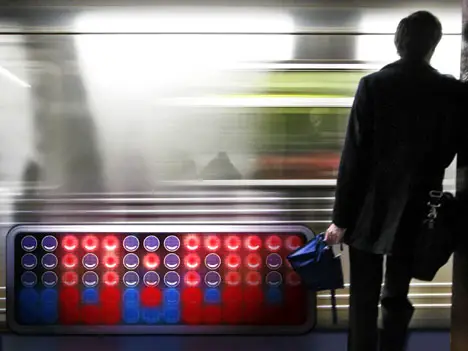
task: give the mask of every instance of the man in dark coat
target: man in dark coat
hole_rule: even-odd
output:
[[[411,260],[415,232],[424,215],[429,192],[433,190],[441,190],[445,170],[451,163],[456,153],[460,100],[463,94],[461,83],[451,77],[442,75],[430,66],[429,62],[442,36],[442,28],[438,19],[428,12],[419,11],[403,19],[398,26],[395,38],[395,44],[401,59],[366,77],[360,81],[350,115],[347,133],[340,163],[332,225],[327,229],[326,240],[330,245],[343,241],[350,246],[350,291],[349,342],[348,351],[376,351],[378,343],[377,319],[383,272],[383,259],[386,255],[385,283],[381,299],[383,323],[380,350],[404,351],[407,328],[414,310],[407,296],[411,278]]]

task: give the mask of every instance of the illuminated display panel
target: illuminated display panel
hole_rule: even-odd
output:
[[[310,232],[303,227],[191,226],[136,226],[38,227],[16,227],[8,235],[8,265],[7,316],[10,327],[16,332],[41,333],[286,333],[301,333],[310,329],[314,324],[313,307],[309,294],[296,274],[287,263],[286,256],[305,242]]]

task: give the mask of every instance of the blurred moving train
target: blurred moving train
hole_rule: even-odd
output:
[[[2,223],[1,257],[4,263],[4,234],[16,222],[93,223],[250,223],[301,223],[318,233],[328,226],[332,209],[334,184],[349,111],[358,80],[397,58],[392,36],[400,18],[414,10],[427,9],[440,16],[445,33],[432,63],[441,72],[459,76],[461,41],[461,13],[459,1],[363,1],[345,2],[283,1],[277,6],[254,1],[245,6],[203,7],[203,2],[175,2],[173,7],[132,8],[106,7],[109,2],[82,2],[79,7],[36,6],[20,1],[2,11],[0,22],[0,196]],[[411,295],[418,310],[412,326],[419,327],[445,327],[449,325],[451,290],[451,262],[432,283],[413,282]],[[319,327],[331,327],[329,295],[319,294]],[[347,289],[339,293],[340,323],[346,325],[348,293]],[[447,189],[455,190],[455,169],[453,165],[446,174]],[[5,285],[4,264],[0,269],[0,285]],[[0,302],[5,313],[3,286]]]

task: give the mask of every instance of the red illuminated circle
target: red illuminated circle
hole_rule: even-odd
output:
[[[289,272],[286,277],[286,284],[290,286],[299,286],[301,283],[301,279],[299,275],[296,272],[292,271],[294,272]]]
[[[218,250],[221,244],[221,242],[220,238],[215,235],[211,235],[205,238],[205,247],[210,251],[214,251]]]
[[[189,234],[191,235],[186,236],[184,240],[184,245],[188,251],[193,251],[197,250],[200,246],[200,239],[197,235],[193,234]]]
[[[251,269],[259,269],[261,266],[262,260],[260,255],[256,253],[252,253],[248,255],[247,255],[245,259],[245,264]]]
[[[98,245],[98,238],[92,235],[88,235],[84,237],[82,241],[82,247],[87,251],[94,251],[97,249]]]
[[[62,276],[62,281],[65,286],[71,286],[69,287],[76,285],[78,282],[78,277],[77,273],[72,271],[67,271],[69,272],[65,272]]]
[[[149,270],[153,270],[160,266],[160,259],[158,255],[154,253],[149,253],[144,256],[143,261],[144,266]]]
[[[116,272],[110,271],[108,272],[106,272],[103,276],[103,280],[105,285],[110,287],[115,286],[118,284],[119,280],[119,276]]]
[[[236,269],[240,267],[241,263],[241,259],[239,255],[235,254],[229,254],[226,258],[226,265],[227,265],[229,269]]]
[[[199,274],[197,272],[193,271],[188,271],[190,272],[187,272],[184,278],[184,281],[187,286],[192,287],[197,287],[200,283],[201,279]]]
[[[241,240],[238,236],[234,236],[228,236],[225,241],[225,245],[228,250],[233,251],[237,250],[240,248],[241,244]]]
[[[108,254],[104,256],[103,261],[105,267],[109,269],[114,269],[118,266],[119,262],[117,256],[111,253],[108,253]]]
[[[67,251],[72,251],[76,249],[78,245],[78,240],[75,236],[71,235],[68,235],[64,237],[62,241],[62,247]]]
[[[186,267],[186,268],[191,269],[191,270],[196,269],[200,266],[201,260],[199,256],[197,254],[191,253],[192,254],[188,254],[184,259],[184,263]]]
[[[238,272],[228,272],[225,276],[225,281],[227,285],[232,286],[238,286],[241,282],[241,274]]]
[[[246,279],[246,283],[250,286],[257,286],[261,284],[262,278],[260,273],[256,271],[251,271],[247,273],[245,279]]]
[[[105,250],[109,251],[113,251],[118,247],[119,243],[118,238],[112,235],[108,235],[110,236],[106,236],[103,240],[103,246]]]
[[[62,261],[64,267],[68,269],[72,269],[76,267],[78,263],[78,259],[77,259],[76,255],[75,255],[71,253],[68,253],[64,255]]]
[[[266,246],[270,251],[275,252],[280,250],[282,245],[282,241],[281,238],[275,235],[271,235],[273,236],[268,237],[266,241]]]
[[[252,251],[256,251],[259,249],[260,249],[262,241],[261,240],[258,236],[248,236],[245,240],[245,246],[248,250]]]
[[[141,294],[141,301],[143,306],[148,307],[154,307],[160,305],[162,300],[162,294],[160,289],[146,287],[142,289]]]
[[[290,236],[286,239],[285,244],[287,249],[291,251],[297,250],[302,244],[302,241],[300,237],[293,235],[295,236]]]

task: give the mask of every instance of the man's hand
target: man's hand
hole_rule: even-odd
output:
[[[346,231],[346,229],[340,228],[335,225],[336,224],[331,224],[329,228],[327,230],[325,234],[325,241],[326,241],[328,245],[333,245],[340,244],[343,240],[344,235]]]

